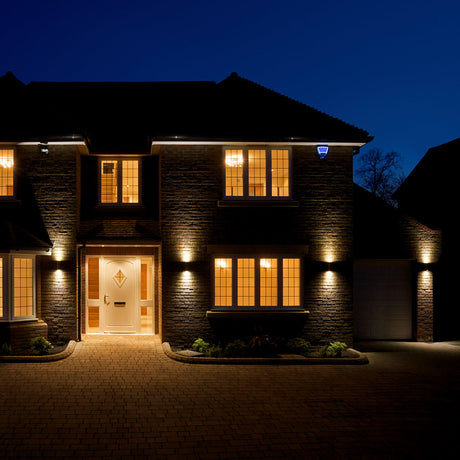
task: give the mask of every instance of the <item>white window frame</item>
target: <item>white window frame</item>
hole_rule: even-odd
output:
[[[35,255],[27,254],[0,254],[0,257],[3,261],[3,276],[0,280],[3,286],[3,316],[0,317],[0,322],[10,322],[32,320],[36,320],[36,259]],[[14,316],[14,260],[17,258],[26,258],[32,260],[32,297],[33,301],[32,310],[32,315],[20,316]]]
[[[212,265],[212,279],[213,287],[212,291],[213,305],[213,310],[219,310],[223,311],[227,310],[248,311],[281,311],[298,310],[303,308],[303,259],[300,255],[292,254],[275,255],[271,254],[262,255],[246,254],[217,254],[213,256]],[[260,261],[263,259],[277,259],[277,293],[278,301],[276,306],[260,306]],[[232,305],[228,306],[215,306],[215,259],[232,259]],[[254,306],[238,306],[238,286],[237,259],[253,259],[255,272],[255,290],[254,288],[255,299]],[[299,259],[299,305],[283,306],[283,259]]]
[[[108,156],[106,157],[99,157],[98,166],[98,202],[99,206],[116,207],[128,207],[139,206],[141,205],[142,189],[142,158],[137,156],[129,157],[120,157]],[[138,202],[134,203],[126,203],[122,201],[122,162],[127,160],[138,161]],[[117,203],[108,203],[102,202],[102,162],[104,161],[117,162]]]
[[[222,151],[223,163],[223,199],[228,201],[235,200],[245,201],[249,200],[256,201],[262,200],[263,201],[281,201],[292,200],[293,167],[292,166],[292,148],[285,146],[249,145],[236,145],[234,146],[224,146]],[[249,177],[248,154],[248,150],[265,150],[266,154],[266,195],[262,196],[249,196]],[[243,150],[243,196],[238,196],[226,195],[226,150]],[[272,151],[275,150],[287,150],[289,159],[288,158],[289,175],[288,196],[272,196],[272,169],[271,165]]]

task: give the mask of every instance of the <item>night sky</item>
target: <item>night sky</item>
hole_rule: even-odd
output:
[[[394,150],[402,154],[405,175],[409,173],[429,148],[460,137],[460,2],[443,0],[425,2],[397,0],[377,1],[329,0],[315,1],[217,1],[148,1],[136,0],[30,1],[2,2],[0,37],[0,76],[10,69],[24,84],[33,81],[159,81],[202,80],[221,81],[233,72],[369,131],[375,138],[367,148],[378,147],[386,151]]]

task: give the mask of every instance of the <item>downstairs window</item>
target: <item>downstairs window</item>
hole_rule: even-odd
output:
[[[257,309],[263,310],[270,309],[297,308],[301,306],[301,259],[297,257],[215,257],[214,262],[214,308]]]

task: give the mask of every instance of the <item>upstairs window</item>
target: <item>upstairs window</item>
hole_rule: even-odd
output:
[[[14,197],[14,149],[0,149],[0,197]]]
[[[255,257],[216,257],[214,261],[214,307],[219,308],[226,307],[238,309],[259,309],[263,310],[272,309],[280,309],[288,307],[297,308],[301,306],[301,261],[299,257],[269,257],[265,258]]]
[[[225,197],[257,199],[266,198],[290,198],[291,194],[291,180],[290,151],[286,149],[242,148],[232,149],[228,148],[224,150],[225,162]]]
[[[131,204],[140,204],[140,184],[139,180],[140,174],[140,163],[138,159],[133,160],[129,159],[119,159],[115,160],[100,160],[100,204],[116,204],[120,205]]]

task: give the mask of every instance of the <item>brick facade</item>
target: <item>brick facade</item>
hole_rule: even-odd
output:
[[[37,145],[16,147],[16,167],[26,174],[33,190],[34,196],[43,221],[53,245],[53,256],[37,256],[37,271],[40,275],[37,279],[37,314],[48,326],[50,340],[58,344],[77,337],[76,307],[76,237],[78,226],[77,201],[79,197],[79,178],[77,174],[78,153],[75,146],[49,146],[47,154],[42,153]]]
[[[311,312],[301,332],[312,341],[343,340],[352,343],[352,284],[350,271],[352,251],[352,148],[331,148],[326,159],[320,160],[313,147],[292,147],[293,167],[293,199],[299,204],[295,207],[219,207],[223,191],[223,146],[162,146],[161,151],[161,222],[163,261],[163,339],[173,344],[188,345],[199,336],[215,341],[225,327],[206,318],[206,311],[212,310],[212,261],[208,249],[209,245],[306,245],[309,253],[304,257],[303,307]],[[239,331],[249,329],[242,322],[228,321],[237,336]],[[183,262],[184,253],[190,258],[190,262]],[[298,331],[299,326],[294,323],[290,329]]]

